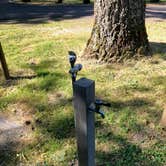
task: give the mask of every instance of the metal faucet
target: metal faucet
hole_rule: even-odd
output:
[[[71,75],[72,80],[72,84],[76,81],[77,73],[82,69],[82,65],[81,64],[77,64],[75,65],[76,60],[77,58],[76,54],[72,51],[67,52],[69,53],[69,60],[71,67],[69,71],[69,72]]]
[[[90,111],[95,112],[101,115],[102,118],[105,118],[105,114],[104,113],[100,108],[102,106],[111,107],[111,104],[107,102],[97,99],[96,98],[95,103],[91,103],[88,109]]]

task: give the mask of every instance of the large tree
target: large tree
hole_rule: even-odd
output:
[[[150,50],[145,26],[145,7],[144,0],[96,0],[94,9],[95,11],[95,20],[93,28],[90,39],[88,40],[87,45],[85,51],[85,56],[98,59],[102,61],[110,62],[121,61],[127,58],[132,57],[136,55],[149,55]]]

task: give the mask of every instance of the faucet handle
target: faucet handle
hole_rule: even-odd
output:
[[[103,111],[101,109],[100,111],[100,106],[98,106],[94,103],[91,103],[91,104],[88,108],[89,111],[94,112],[100,114],[102,118],[105,118],[105,115]]]
[[[95,103],[97,106],[102,106],[111,107],[111,104],[102,100],[98,99],[97,100],[96,98]]]

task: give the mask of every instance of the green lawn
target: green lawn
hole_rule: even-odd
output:
[[[32,79],[22,79],[13,81],[6,83],[0,69],[0,112],[4,114],[13,114],[13,108],[22,108],[23,111],[29,111],[32,115],[33,135],[33,139],[26,143],[17,151],[10,151],[0,155],[0,161],[4,160],[10,166],[20,163],[26,165],[59,166],[67,166],[70,162],[75,162],[77,158],[76,143],[74,131],[74,120],[73,116],[71,80],[68,72],[69,68],[68,59],[68,50],[72,50],[76,52],[78,56],[78,62],[83,63],[83,70],[79,73],[79,77],[87,77],[96,81],[96,96],[111,102],[113,107],[105,109],[106,117],[104,120],[96,115],[96,161],[98,165],[111,166],[164,166],[166,162],[165,128],[160,125],[160,120],[165,106],[166,92],[166,52],[165,54],[166,43],[165,38],[166,34],[165,30],[166,22],[146,22],[150,42],[154,53],[153,58],[127,61],[125,64],[99,64],[92,60],[87,61],[81,57],[82,52],[89,37],[91,31],[93,20],[85,18],[71,20],[53,21],[37,24],[1,24],[0,29],[0,38],[6,56],[10,71],[12,76],[27,76],[35,74],[39,76]]]

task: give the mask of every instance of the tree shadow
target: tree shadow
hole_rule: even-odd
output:
[[[72,138],[75,136],[74,119],[74,115],[72,111],[65,113],[65,110],[68,109],[71,109],[72,105],[72,97],[68,98],[68,97],[58,95],[60,96],[54,98],[57,100],[54,102],[48,102],[48,104],[44,105],[40,105],[36,106],[37,110],[42,113],[40,117],[36,119],[35,124],[44,135],[49,135],[53,138],[61,140],[64,139],[68,138]],[[64,110],[62,107],[67,108]]]
[[[111,131],[109,134],[109,141],[111,141],[119,145],[119,147],[120,148],[116,149],[109,151],[111,152],[97,151],[96,155],[97,161],[98,161],[97,166],[120,166],[118,165],[125,166],[146,166],[150,166],[154,165],[161,166],[164,164],[162,162],[154,160],[151,159],[152,156],[146,152],[143,152],[141,148],[141,147],[130,142],[126,139],[121,136],[117,135],[114,135]]]
[[[17,165],[17,160],[18,162],[17,157],[17,153],[12,147],[12,145],[6,149],[3,150],[1,146],[0,149],[0,165],[2,166],[6,166],[8,165],[12,166]],[[15,141],[15,144],[18,144],[18,142],[16,143]]]
[[[31,105],[31,106],[38,115],[40,114],[40,117],[37,116],[34,120],[33,124],[34,130],[38,129],[42,134],[54,140],[61,140],[69,138],[73,138],[75,134],[74,129],[74,118],[72,114],[71,113],[67,114],[64,113],[62,107],[65,107],[67,110],[70,106],[71,108],[71,103],[72,99],[64,96],[63,96],[58,97],[56,103],[42,103],[39,98],[35,99],[31,98],[31,101],[29,100],[24,99],[24,101],[27,105]],[[18,164],[20,162],[19,159],[22,161],[23,160],[18,157],[21,157],[16,155],[21,151],[16,151],[15,149],[19,144],[19,142],[14,141],[11,143],[10,141],[6,148],[0,144],[0,165],[5,166],[9,165],[13,166]],[[56,72],[56,76],[52,75],[47,76],[50,77],[49,81],[53,82],[50,86],[50,82],[43,85],[43,84],[39,86],[39,91],[43,90],[46,86],[47,89],[53,88],[56,86],[56,82],[57,80],[55,78],[61,78],[61,75],[58,77]],[[33,91],[35,87],[33,85],[29,87],[28,85],[25,85],[25,88],[31,88],[28,90]],[[45,143],[45,140],[41,140],[41,149],[42,147],[42,143]],[[14,132],[14,130],[10,131],[8,132]],[[0,137],[1,135],[2,134],[0,130]],[[0,142],[1,144],[1,140],[0,138]],[[6,144],[7,142],[3,143]],[[53,76],[53,81],[52,79]],[[56,91],[58,90],[57,88]]]
[[[17,73],[11,74],[10,79],[1,84],[3,87],[7,87],[15,85],[17,85],[18,81],[17,83],[18,80],[31,79],[39,78],[42,77],[40,78],[46,77],[46,82],[45,80],[46,85],[44,86],[48,86],[48,88],[50,84],[51,86],[51,80],[53,85],[57,80],[58,79],[64,76],[61,73],[57,72],[50,72],[49,69],[51,69],[52,65],[56,64],[56,61],[54,60],[44,60],[42,61],[38,64],[26,64],[22,67],[24,68],[31,69],[35,74],[30,75],[18,74]],[[44,84],[44,79],[43,82]],[[42,86],[41,89],[42,91]]]
[[[126,102],[120,101],[113,101],[109,102],[111,103],[111,108],[114,110],[119,110],[119,111],[124,108],[126,107],[137,108],[148,106],[152,105],[152,102],[149,101],[143,98],[133,98],[132,100],[124,101]]]
[[[159,123],[161,117],[162,111],[158,111],[162,108],[158,108],[155,104],[154,101],[150,101],[145,98],[134,98],[127,101],[119,101],[119,99],[116,101],[111,101],[111,109],[106,111],[114,111],[110,115],[113,116],[111,124],[106,123],[101,121],[97,121],[97,142],[104,143],[110,143],[111,146],[106,148],[107,150],[104,151],[100,150],[97,151],[97,166],[117,166],[121,165],[128,166],[138,166],[136,165],[145,166],[153,166],[151,165],[163,166],[163,154],[164,155],[163,151],[159,152],[162,148],[160,148],[164,143],[164,136],[161,130],[157,129],[154,127],[151,128],[151,124],[155,125]],[[146,116],[140,116],[144,119],[145,123],[140,123],[135,117],[145,113]],[[127,131],[123,138],[120,132],[116,131],[121,129]],[[164,79],[160,77],[160,81],[156,83],[163,83]],[[144,148],[140,145],[144,144],[148,144],[148,147]],[[157,140],[157,144],[153,144],[152,142]],[[158,155],[162,158],[158,160]],[[115,132],[119,133],[116,136],[115,133]],[[158,143],[162,143],[158,147]],[[107,117],[109,118],[109,112]],[[114,120],[115,117],[118,120]]]
[[[66,116],[68,115],[64,116],[64,114],[60,119],[59,115],[56,116],[58,117],[49,117],[51,118],[46,120],[48,121],[43,120],[39,120],[39,118],[36,122],[36,124],[40,129],[40,130],[44,135],[48,135],[55,139],[62,140],[68,138],[73,138],[75,136],[74,121],[74,117],[72,116]]]
[[[1,4],[0,9],[1,7],[0,14],[0,22],[3,23],[12,23],[16,24],[19,23],[32,24],[36,24],[45,23],[49,21],[60,21],[66,19],[77,19],[83,17],[92,16],[93,14],[93,9],[92,4],[88,5],[82,5],[84,4],[78,5],[80,4],[74,5],[63,5],[65,4],[59,5],[47,5],[33,4],[29,4],[8,3],[4,4]]]
[[[19,152],[19,148],[23,145],[21,141],[21,136],[24,135],[25,129],[26,131],[25,127],[21,126],[17,127],[15,127],[1,131],[0,139],[0,165],[3,166],[11,165],[12,166],[17,165],[18,160],[17,153]]]
[[[157,137],[158,139],[157,134],[161,135],[162,130],[155,128],[155,127],[159,125],[161,117],[162,117],[163,108],[159,107],[160,106],[155,105],[153,99],[152,101],[145,98],[134,98],[126,101],[114,100],[110,101],[112,107],[105,109],[106,117],[108,117],[109,124],[110,123],[116,123],[117,125],[119,127],[126,133],[131,132],[139,132],[145,135],[153,135],[156,139]],[[98,120],[96,122],[96,127],[100,127],[102,125],[102,121]],[[141,123],[140,120],[139,116],[145,119]],[[155,126],[151,130],[151,125]],[[121,123],[117,123],[117,121],[120,122]]]
[[[162,59],[166,60],[166,43],[162,43],[150,42],[150,45],[154,54],[159,54]]]

